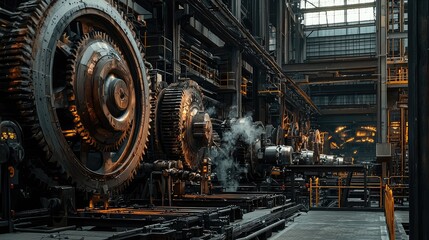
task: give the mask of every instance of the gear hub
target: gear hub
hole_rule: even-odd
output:
[[[72,106],[70,109],[74,117],[77,131],[83,140],[89,144],[100,150],[105,151],[117,150],[125,137],[126,137],[134,117],[134,107],[135,99],[134,86],[131,78],[129,69],[120,51],[112,39],[102,32],[92,32],[85,35],[74,48],[72,57],[70,61],[70,69],[68,79],[72,88],[69,95],[69,100]]]

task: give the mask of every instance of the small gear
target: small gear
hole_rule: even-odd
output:
[[[170,158],[175,159],[184,160],[188,167],[194,169],[199,166],[198,155],[200,149],[207,146],[211,143],[212,135],[212,126],[210,118],[208,114],[204,112],[203,97],[201,90],[198,84],[191,80],[172,84],[161,92],[159,99],[157,111],[158,121],[157,119],[159,141],[164,152]]]

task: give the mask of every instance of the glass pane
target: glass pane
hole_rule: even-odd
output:
[[[347,10],[347,22],[355,22],[359,21],[359,9],[349,9],[351,10]]]
[[[307,25],[315,25],[319,24],[319,19],[320,13],[318,12],[314,13],[306,13],[304,16],[304,24]]]
[[[344,11],[345,10],[337,10],[333,12],[335,13],[334,14],[335,18],[334,23],[341,23],[345,21],[344,14],[345,16]]]
[[[368,8],[363,8],[359,9],[360,13],[360,21],[376,20],[375,19],[375,17],[374,8],[370,7]]]
[[[333,6],[334,4],[334,0],[320,0],[320,7],[322,7]]]

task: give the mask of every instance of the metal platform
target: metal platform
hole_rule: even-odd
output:
[[[263,193],[252,193],[248,194],[231,193],[212,195],[187,195],[180,199],[174,199],[173,203],[180,203],[187,206],[160,206],[154,207],[139,205],[133,205],[129,207],[102,209],[80,209],[74,214],[51,219],[55,224],[34,224],[30,221],[22,222],[14,227],[15,233],[2,234],[2,239],[75,239],[132,239],[163,239],[167,240],[180,239],[234,239],[264,236],[271,236],[273,232],[282,230],[289,219],[294,218],[304,207],[286,200],[283,195]],[[202,205],[199,207],[191,207],[190,205]]]
[[[306,214],[304,214],[295,219],[294,223],[293,223],[284,230],[274,235],[270,240],[282,239],[295,240],[309,239],[322,240],[328,239],[335,240],[346,239],[351,240],[355,239],[378,240],[387,240],[388,236],[387,229],[383,212],[377,212],[373,211],[369,212],[361,211],[311,211]]]
[[[179,198],[173,200],[173,205],[180,206],[195,206],[218,207],[233,205],[238,206],[246,212],[250,212],[256,209],[261,208],[270,208],[281,205],[285,204],[290,203],[290,200],[287,200],[285,196],[280,194],[266,193],[239,192],[238,192],[236,193],[230,193],[207,195],[185,195]]]

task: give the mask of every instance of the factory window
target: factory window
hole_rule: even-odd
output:
[[[359,20],[359,9],[351,9],[347,10],[347,22],[358,22]]]
[[[375,23],[375,0],[303,0],[300,6],[304,9],[311,9],[304,13],[304,30],[307,37],[306,42],[306,60],[311,60],[324,58],[358,56],[374,56],[376,48],[376,38],[375,34],[376,30]],[[365,7],[356,8],[351,6],[350,10],[346,8],[338,10],[329,10],[330,6],[336,6],[355,5],[357,4],[366,4]],[[319,12],[317,8],[321,8]]]
[[[344,10],[327,11],[313,12],[309,12],[304,14],[304,25],[308,26],[315,25],[319,25],[356,22],[371,21],[375,21],[375,7],[367,7],[365,8],[359,8]],[[315,0],[311,1],[305,0],[301,0],[301,9],[311,9],[323,7],[338,6],[345,5],[345,0]],[[346,3],[350,5],[376,2],[373,0],[347,0]]]
[[[359,9],[359,15],[360,19],[358,20],[362,21],[375,20],[375,12],[373,7],[369,7],[367,8],[363,8]]]
[[[356,105],[360,105],[358,106],[367,105],[375,105],[376,103],[376,95],[372,94],[362,94],[360,95],[347,95],[325,96],[316,96],[312,97],[313,102],[317,105],[320,106],[335,106]]]

